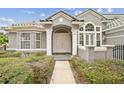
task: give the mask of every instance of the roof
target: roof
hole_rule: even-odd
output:
[[[75,20],[78,20],[76,18],[63,11],[60,11],[56,13],[45,19],[48,20],[52,18],[52,17],[60,13],[63,13],[68,16]]]
[[[124,14],[101,14],[108,19],[112,19],[122,17],[124,17]]]
[[[111,20],[107,23],[106,28],[103,30],[108,30],[114,28],[122,26],[124,26],[124,17],[119,17],[121,18],[115,18]]]
[[[92,9],[87,9],[87,10],[75,16],[76,17],[77,17],[89,11],[91,11],[95,13],[105,19],[106,19],[106,17],[100,14],[94,10]]]

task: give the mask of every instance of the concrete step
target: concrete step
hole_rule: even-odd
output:
[[[60,60],[58,61],[66,61],[70,59],[71,57],[71,55],[53,55],[53,56],[56,61]]]

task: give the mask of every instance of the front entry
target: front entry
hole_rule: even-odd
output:
[[[61,29],[62,30],[60,30],[53,32],[53,53],[61,53],[59,54],[64,53],[71,53],[71,46],[72,48],[71,41],[72,43],[71,38],[71,32]]]

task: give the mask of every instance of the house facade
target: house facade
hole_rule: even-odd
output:
[[[87,11],[83,12],[78,15],[74,17],[62,11],[60,11],[56,13],[44,20],[41,20],[37,22],[27,23],[18,24],[14,24],[11,26],[5,28],[6,31],[8,31],[9,43],[9,50],[28,51],[45,51],[47,55],[67,54],[74,55],[78,55],[84,59],[89,60],[93,60],[102,58],[104,59],[108,58],[112,58],[112,49],[115,44],[123,44],[124,42],[124,19],[123,21],[124,15],[102,15],[94,11],[95,10],[88,9]]]

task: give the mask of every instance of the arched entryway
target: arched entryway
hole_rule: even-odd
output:
[[[52,44],[52,53],[55,54],[72,54],[72,36],[71,27],[63,25],[58,25],[60,26],[55,26],[53,27],[52,40],[53,41]]]

